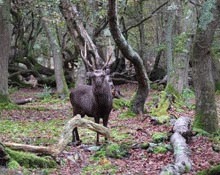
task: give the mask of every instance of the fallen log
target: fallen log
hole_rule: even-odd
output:
[[[56,156],[64,150],[68,143],[71,136],[72,136],[72,132],[73,128],[78,127],[82,127],[87,128],[94,131],[99,132],[99,133],[107,138],[110,138],[110,134],[108,128],[105,127],[99,124],[97,124],[89,120],[83,118],[82,119],[80,115],[77,115],[67,122],[62,133],[58,142],[58,144],[51,146],[46,147],[42,146],[36,146],[23,144],[13,143],[8,142],[4,143],[3,144],[8,147],[15,150],[19,150],[29,152],[44,154],[49,155]]]
[[[18,105],[22,105],[33,101],[33,98],[29,98],[25,99],[22,99],[14,101],[14,103]]]
[[[191,119],[188,117],[183,117],[185,116],[178,118],[174,124],[173,129],[174,134],[176,132],[178,132],[180,134],[186,139],[187,143],[188,143],[189,140],[192,135],[191,124]]]
[[[75,117],[68,121],[69,122],[65,125],[64,129],[63,133],[62,133],[60,138],[58,144],[54,146],[53,151],[54,151],[53,155],[55,156],[57,155],[64,150],[69,141],[69,139],[72,135],[72,129],[76,127],[82,127],[87,128],[94,131],[98,132],[102,135],[107,138],[110,138],[110,134],[108,128],[105,127],[99,124],[97,124],[89,120],[83,118],[82,119],[80,115],[76,115]]]
[[[51,148],[51,147],[42,146],[38,146],[23,144],[8,142],[4,142],[3,144],[7,147],[14,150],[19,150],[27,152],[38,153],[46,155],[50,155],[54,153],[53,152]]]
[[[188,139],[189,135],[190,132],[191,134],[191,128],[190,124],[191,120],[187,117],[180,117],[179,120],[178,118],[174,124],[174,125],[173,129],[174,133],[171,137],[170,141],[173,147],[174,155],[174,163],[166,166],[161,170],[160,175],[164,175],[168,174],[173,175],[179,175],[190,171],[192,167],[192,162],[190,158],[190,150],[187,144],[186,139]]]

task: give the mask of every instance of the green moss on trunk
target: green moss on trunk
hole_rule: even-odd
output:
[[[193,121],[193,126],[194,128],[203,130],[209,133],[215,133],[218,129],[217,130],[218,126],[218,122],[214,119],[216,119],[216,115],[214,112],[213,116],[211,113],[200,112],[197,110],[194,122]]]
[[[0,104],[2,103],[6,104],[11,102],[10,101],[8,95],[4,95],[0,94]]]
[[[8,148],[6,148],[6,151],[10,157],[11,161],[11,167],[13,164],[13,167],[10,168],[13,168],[16,164],[15,168],[16,167],[19,165],[20,165],[26,168],[52,168],[56,167],[57,163],[52,159],[49,157],[42,157],[36,156],[36,155],[32,153],[28,153],[17,151],[12,150]],[[18,163],[15,163],[16,162]]]

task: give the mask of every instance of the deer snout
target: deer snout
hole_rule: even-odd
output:
[[[104,78],[105,77],[99,76],[101,77],[96,77],[96,80],[95,78],[94,83],[96,87],[99,87],[103,86]]]

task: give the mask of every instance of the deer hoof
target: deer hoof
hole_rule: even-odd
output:
[[[96,146],[100,146],[101,145],[100,142],[96,142]]]
[[[80,140],[78,141],[71,142],[67,145],[71,146],[75,146],[74,147],[81,145],[82,141]]]

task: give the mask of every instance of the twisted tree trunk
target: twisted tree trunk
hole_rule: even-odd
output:
[[[131,46],[128,43],[122,34],[122,33],[119,27],[117,19],[117,9],[116,0],[109,0],[109,7],[108,11],[109,25],[112,36],[116,44],[126,58],[132,62],[135,68],[136,76],[138,83],[138,88],[136,93],[132,101],[132,111],[138,114],[142,114],[144,110],[144,104],[148,95],[149,89],[148,78],[147,74],[146,69],[144,66],[143,61],[140,57],[137,52],[135,52]]]

